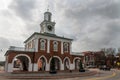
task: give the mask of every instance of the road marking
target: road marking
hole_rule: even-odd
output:
[[[113,71],[112,75],[102,77],[96,78],[84,79],[87,80],[97,80],[110,78],[116,76],[116,73],[114,72]]]

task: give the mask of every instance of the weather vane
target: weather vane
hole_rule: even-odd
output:
[[[49,4],[47,7],[47,12],[49,12]]]

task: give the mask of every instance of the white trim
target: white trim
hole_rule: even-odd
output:
[[[61,41],[61,54],[63,54],[63,41]]]
[[[50,69],[50,64],[48,62],[46,65],[46,71],[49,71]]]
[[[57,38],[50,37],[48,36],[38,35],[36,36],[38,39],[41,38],[53,40],[58,41],[62,42],[61,41],[70,43],[71,41],[72,40],[68,40]]]
[[[63,50],[64,52],[68,52],[69,50],[69,46],[67,45],[70,45],[66,42],[64,42],[63,46]],[[65,51],[65,49],[66,49],[66,50]]]
[[[45,44],[46,42],[46,40],[42,38],[40,41],[40,42],[44,41]]]
[[[71,47],[69,47],[70,51],[70,55],[72,52],[72,41],[69,46]]]
[[[39,39],[35,38],[35,42],[34,47],[35,45],[35,51],[38,52],[38,40]]]
[[[76,57],[73,59],[73,63],[74,63],[76,59],[82,60],[81,59],[80,57]]]
[[[33,66],[34,64],[34,71],[38,71],[38,64],[34,63]]]
[[[61,64],[61,70],[64,70],[64,64],[65,63]]]
[[[70,70],[74,70],[75,69],[75,65],[74,64],[70,64]]]
[[[45,39],[41,39],[40,41],[40,50],[46,50],[46,44],[45,46],[46,40]],[[43,46],[44,44],[44,48],[42,47],[41,46]],[[42,41],[43,41],[43,42],[42,43]]]
[[[8,68],[7,72],[13,72],[13,64],[9,63],[8,64]]]
[[[50,53],[50,41],[51,40],[47,39],[47,53]]]
[[[70,57],[65,57],[63,61],[63,64],[67,58],[69,62],[70,65],[71,63],[71,62],[69,58]]]
[[[65,57],[63,61],[63,62],[65,68],[65,61],[67,58],[69,62],[69,66],[68,66],[70,70],[70,66],[71,62],[69,58],[70,57]]]
[[[58,45],[58,41],[53,41],[53,51],[58,51]],[[57,48],[55,48],[56,46]],[[55,43],[56,43],[56,44],[55,45]]]
[[[29,59],[29,63],[31,63],[31,59],[28,55],[24,54],[19,54],[15,56],[12,61],[12,65],[14,63],[14,59],[19,56],[25,56]]]

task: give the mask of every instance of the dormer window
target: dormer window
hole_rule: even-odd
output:
[[[45,45],[46,41],[43,39],[41,39],[40,42],[40,50],[45,50]]]
[[[64,43],[64,44],[63,48],[64,52],[68,52],[68,43]]]
[[[58,43],[59,42],[55,41],[53,43],[53,51],[58,51]]]

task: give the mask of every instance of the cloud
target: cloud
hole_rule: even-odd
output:
[[[25,20],[32,20],[32,15],[33,17],[32,12],[33,8],[34,10],[36,0],[13,0],[13,1],[9,7],[11,9],[16,13],[16,15],[20,17]]]
[[[62,17],[58,19],[62,20],[57,22],[62,23],[62,27],[63,26],[67,27],[63,29],[65,29],[66,30],[62,30],[63,28],[61,28],[61,30],[67,35],[69,32],[70,34],[68,35],[74,36],[75,40],[73,43],[73,51],[78,51],[95,50],[100,50],[100,48],[107,47],[120,47],[118,44],[120,44],[118,35],[120,34],[120,23],[119,25],[120,17],[120,1],[116,0],[115,1],[111,0],[105,0],[95,1],[97,0],[81,1],[76,0],[74,1],[69,1],[67,0],[62,4],[58,1],[56,5],[59,8],[57,8],[60,12],[58,13],[62,15]],[[57,26],[61,26],[61,23],[60,25]]]
[[[9,40],[3,37],[0,37],[0,48],[2,49],[7,47],[8,48],[10,44]]]
[[[49,9],[51,13],[52,11],[52,20],[56,22],[55,28],[56,34],[62,36],[75,39],[74,40],[72,46],[72,50],[80,52],[90,50],[100,50],[100,48],[109,47],[120,47],[120,36],[119,38],[120,30],[120,0],[65,0],[61,2],[61,0],[16,0],[12,0],[8,3],[7,3],[5,7],[0,6],[0,33],[0,37],[1,43],[7,43],[4,45],[7,45],[23,46],[22,42],[28,38],[32,33],[36,32],[40,32],[40,26],[39,24],[43,21],[44,13],[46,10],[48,5],[50,6]],[[6,48],[9,46],[4,46],[2,47]],[[2,46],[4,44],[1,44],[1,48]]]
[[[9,40],[3,37],[0,37],[0,62],[2,60],[3,61],[5,59],[4,56],[5,53],[8,48],[9,48],[10,44]]]

